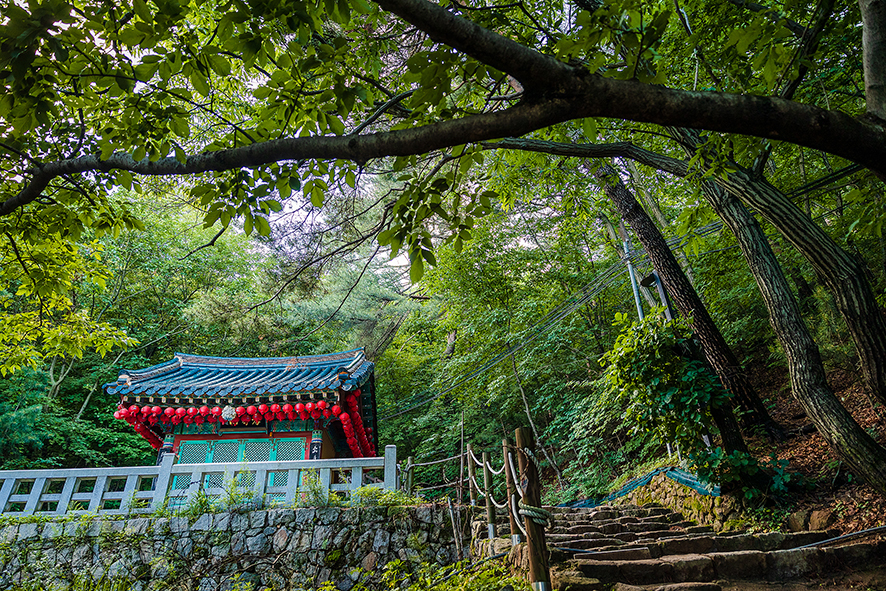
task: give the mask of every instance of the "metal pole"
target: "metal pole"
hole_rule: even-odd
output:
[[[506,488],[508,511],[507,509],[512,547],[522,542],[522,536],[511,507],[511,500],[516,493],[514,476],[511,472],[509,458],[509,443],[507,438],[503,438],[502,442],[504,465],[504,471],[506,483]]]
[[[672,310],[669,298],[657,271],[653,270],[652,274],[654,277],[657,291],[660,299],[665,308],[665,315],[668,320],[673,320],[674,316]]]
[[[410,455],[407,459],[406,472],[406,489],[408,494],[410,495],[414,494],[414,479],[413,475],[414,471],[414,457]]]
[[[489,466],[489,456],[488,452],[482,452],[483,471],[484,489],[488,527],[488,537],[490,540],[497,537],[495,511],[492,501],[491,487],[492,475]]]
[[[630,252],[629,241],[625,240],[623,244],[624,250],[626,256],[625,259],[627,266],[632,287],[635,302],[638,313],[638,317],[641,321],[645,317],[640,298],[637,279],[634,269],[629,257]]]

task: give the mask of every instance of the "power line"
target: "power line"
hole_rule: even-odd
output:
[[[567,316],[615,282],[619,275],[621,267],[629,261],[636,266],[645,263],[648,256],[643,249],[634,249],[623,255],[621,259],[611,265],[591,281],[570,296],[523,333],[530,333],[516,346],[507,345],[499,347],[488,361],[478,368],[458,379],[452,384],[438,393],[424,399],[396,412],[384,416],[379,420],[385,420],[399,416],[426,405],[436,400],[501,362],[501,361],[526,347],[530,343],[552,328]],[[842,168],[785,194],[790,198],[794,198],[817,189],[861,170],[862,166],[855,164]],[[687,243],[691,236],[703,237],[720,231],[724,225],[723,221],[717,220],[683,235],[666,239],[666,243],[671,250],[681,247]],[[702,252],[699,256],[737,247],[737,244],[729,247]],[[831,210],[818,215],[817,219],[835,210]]]

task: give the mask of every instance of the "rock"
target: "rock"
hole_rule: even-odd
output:
[[[213,517],[213,523],[212,530],[218,532],[222,531],[226,531],[231,528],[231,513],[227,512],[223,513],[217,514]]]
[[[275,534],[273,535],[272,542],[273,551],[276,553],[282,552],[285,548],[289,538],[289,533],[286,527],[279,527]]]
[[[202,514],[190,527],[190,531],[206,531],[212,529],[213,519],[213,514]]]
[[[790,514],[787,520],[787,528],[793,532],[798,532],[807,530],[809,525],[810,517],[809,511],[805,510],[800,510]]]
[[[248,537],[246,541],[246,548],[249,553],[257,555],[265,555],[270,546],[269,538],[263,534],[259,534],[251,537]]]
[[[377,553],[371,552],[366,555],[361,564],[361,567],[366,571],[370,571],[374,570],[377,563],[378,557]]]
[[[378,530],[375,535],[372,545],[372,551],[379,553],[387,552],[390,542],[391,534],[384,530]]]
[[[248,513],[249,529],[264,528],[267,522],[267,511],[253,511]]]
[[[39,535],[39,527],[37,523],[23,523],[19,525],[18,532],[18,541],[21,541],[40,536]]]
[[[837,522],[837,515],[831,510],[824,509],[812,512],[809,518],[808,529],[813,531],[826,530]]]

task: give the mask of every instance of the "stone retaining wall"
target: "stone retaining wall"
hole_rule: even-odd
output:
[[[641,506],[648,503],[658,503],[674,511],[682,513],[684,517],[703,525],[710,525],[717,531],[727,529],[730,521],[738,521],[741,516],[740,504],[731,496],[711,496],[703,495],[691,488],[676,482],[662,473],[656,475],[648,485],[640,487],[611,503],[614,504],[632,504]]]
[[[399,558],[407,572],[422,562],[453,563],[457,554],[446,508],[432,505],[415,507],[331,508],[272,509],[240,513],[227,512],[189,517],[136,517],[113,519],[92,516],[71,520],[16,523],[0,527],[0,588],[68,589],[81,578],[78,588],[91,589],[102,583],[119,583],[122,588],[143,591],[173,586],[204,591],[229,589],[240,582],[238,589],[287,589],[314,588],[330,580],[338,590],[348,591],[359,582],[371,585],[379,581],[384,565]]]

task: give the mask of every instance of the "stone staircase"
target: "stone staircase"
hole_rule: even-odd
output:
[[[837,531],[750,534],[742,532],[714,533],[710,527],[697,525],[684,519],[682,515],[656,505],[641,506],[602,506],[590,509],[552,508],[556,526],[547,532],[547,542],[551,552],[552,587],[561,591],[599,591],[640,589],[666,591],[718,591],[735,588],[736,582],[754,582],[758,585],[778,584],[833,573],[886,566],[886,542],[851,541],[839,546],[800,548],[805,545],[833,538]]]

